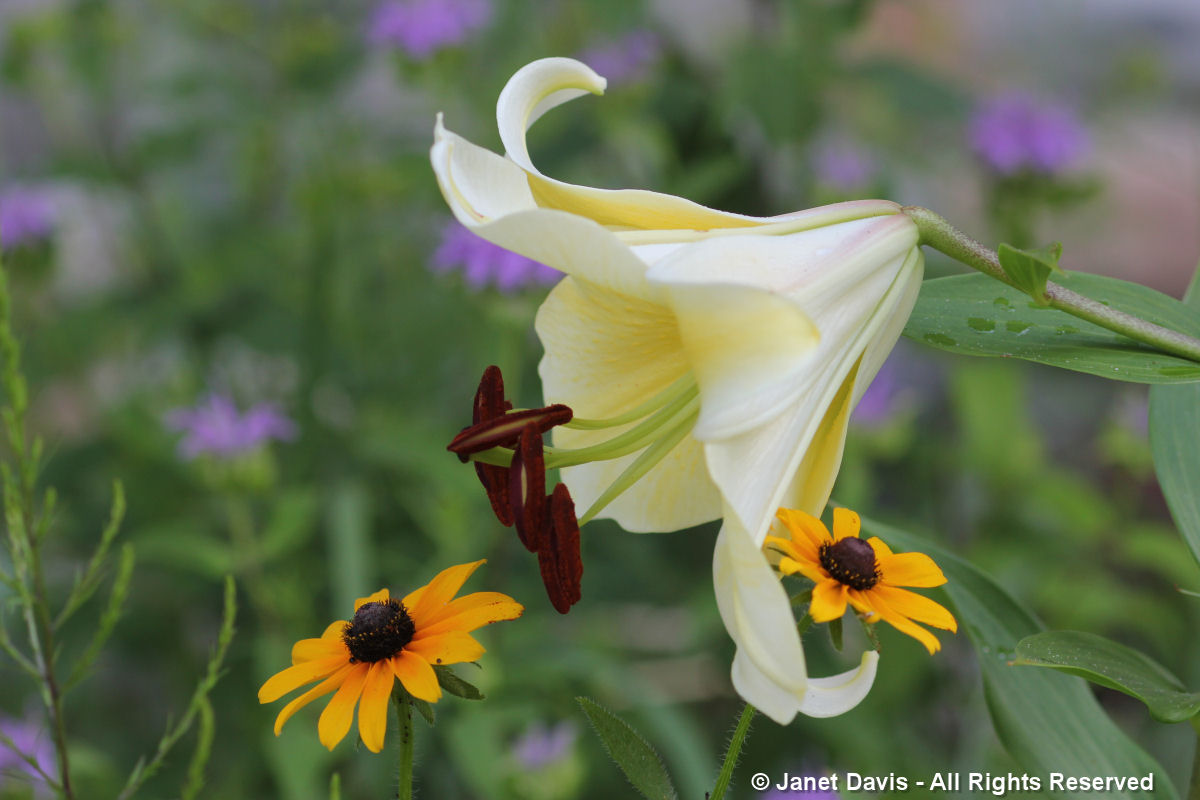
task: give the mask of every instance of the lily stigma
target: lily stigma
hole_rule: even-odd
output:
[[[789,538],[767,536],[766,545],[781,555],[778,567],[782,575],[803,575],[814,582],[809,613],[815,623],[827,622],[842,618],[848,605],[860,613],[867,625],[883,620],[917,640],[932,654],[940,649],[940,642],[917,622],[957,633],[957,622],[946,608],[923,596],[899,587],[936,587],[947,583],[944,574],[929,556],[918,552],[895,553],[877,536],[864,541],[860,538],[861,522],[859,515],[847,508],[834,508],[832,535],[820,519],[799,510],[781,508],[776,516],[790,534]]]
[[[449,665],[477,660],[486,650],[469,632],[491,623],[519,618],[525,609],[509,596],[494,592],[478,592],[454,598],[465,581],[485,560],[448,567],[427,584],[396,600],[386,588],[356,601],[353,619],[332,622],[319,638],[299,640],[292,649],[292,666],[269,678],[257,692],[260,703],[270,703],[308,683],[321,681],[318,685],[289,702],[278,715],[274,729],[277,736],[294,713],[317,698],[337,691],[318,719],[318,732],[321,743],[331,750],[348,734],[358,705],[358,731],[365,746],[373,752],[381,752],[387,727],[387,706],[396,680],[411,697],[435,703],[442,695],[437,671]]]
[[[544,546],[552,508],[536,500],[543,469],[558,468],[572,504],[584,509],[578,523],[606,516],[630,532],[669,532],[723,519],[714,554],[714,588],[722,620],[738,647],[731,678],[741,696],[782,725],[799,713],[824,716],[843,713],[862,699],[874,678],[876,654],[868,650],[855,670],[810,681],[788,598],[761,547],[778,507],[801,508],[816,514],[825,506],[840,464],[849,414],[892,349],[915,303],[924,267],[915,225],[894,202],[865,199],[764,218],[725,212],[669,195],[639,189],[604,189],[564,183],[539,172],[529,155],[525,131],[544,114],[568,100],[605,91],[605,80],[579,61],[551,57],[526,65],[511,78],[496,103],[502,156],[452,133],[438,118],[430,158],[444,197],[460,223],[488,241],[566,273],[539,308],[534,326],[546,352],[539,366],[546,407],[521,411],[503,406],[476,420],[477,430],[454,446],[458,455],[476,462],[500,520],[524,518],[526,544],[555,563],[574,563],[572,544]],[[513,495],[535,501],[516,513]]]

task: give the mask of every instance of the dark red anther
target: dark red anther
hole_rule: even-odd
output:
[[[548,527],[549,541],[538,553],[540,571],[551,603],[560,614],[568,613],[572,605],[581,600],[581,582],[583,568],[580,551],[580,533],[573,502],[565,484],[558,484],[550,498],[549,505],[550,523]]]
[[[555,404],[548,407],[505,413],[498,417],[481,421],[462,430],[447,447],[465,462],[473,454],[496,447],[514,447],[525,427],[532,424],[539,433],[544,433],[557,425],[565,424],[573,418],[573,412],[567,405]]]
[[[493,510],[499,522],[506,526],[512,526],[514,522],[512,505],[509,498],[509,469],[504,467],[476,462],[474,466],[478,477],[486,492]]]
[[[492,364],[486,368],[481,379],[474,400],[472,425],[499,417],[513,406],[505,399],[503,378],[500,368]]]
[[[531,552],[539,552],[548,538],[544,529],[546,525],[548,500],[545,493],[545,473],[542,438],[535,425],[529,423],[521,433],[508,474],[508,495],[515,526],[522,543]]]

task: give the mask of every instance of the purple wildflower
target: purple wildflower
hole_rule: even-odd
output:
[[[460,269],[468,285],[477,291],[494,284],[501,292],[510,292],[532,285],[551,285],[561,278],[561,273],[550,267],[493,244],[476,235],[457,222],[452,222],[443,229],[441,243],[432,257],[432,268],[440,273]]]
[[[614,40],[595,43],[578,56],[579,60],[585,63],[600,75],[606,78],[610,86],[635,82],[644,78],[649,70],[661,57],[661,43],[657,34],[647,30],[634,30]]]
[[[30,714],[24,719],[0,719],[0,732],[11,741],[11,747],[6,743],[0,743],[0,787],[9,786],[17,780],[30,784],[34,787],[35,796],[48,796],[52,794],[38,769],[53,778],[57,779],[57,764],[56,753],[50,738],[39,721]],[[32,766],[27,759],[32,759],[39,767]]]
[[[578,731],[574,724],[566,720],[551,728],[539,723],[530,724],[514,744],[511,753],[525,770],[534,771],[550,765],[566,756],[574,744]]]
[[[375,8],[370,18],[367,35],[371,43],[398,48],[411,58],[425,60],[442,49],[462,43],[470,34],[486,25],[491,15],[490,0],[385,0]]]
[[[12,187],[0,193],[0,243],[6,251],[30,242],[47,238],[53,230],[56,220],[55,206],[44,193],[24,188]]]
[[[902,392],[892,360],[888,360],[883,365],[859,401],[852,414],[852,419],[856,424],[872,428],[885,424],[895,414],[898,399]]]
[[[168,428],[186,433],[179,447],[180,455],[186,459],[193,459],[206,453],[222,458],[230,458],[255,449],[270,440],[291,440],[296,435],[295,424],[271,404],[258,404],[242,415],[228,396],[213,394],[194,408],[177,409],[169,414],[167,420]]]
[[[972,149],[992,169],[1001,174],[1010,174],[1024,169],[1049,174],[1060,171],[1072,165],[1088,150],[1090,143],[1088,133],[1076,115],[1066,107],[1042,102],[1027,94],[1012,92],[994,97],[976,109],[969,123],[969,136]]]
[[[834,142],[821,147],[815,152],[814,167],[818,182],[828,187],[842,191],[851,191],[867,187],[874,179],[878,171],[878,165],[869,153],[860,147],[844,142]]]

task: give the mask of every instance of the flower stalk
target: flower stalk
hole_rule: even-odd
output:
[[[1048,280],[1044,289],[1048,306],[1176,356],[1200,362],[1200,340],[1105,305]],[[926,208],[907,205],[901,209],[918,227],[921,242],[960,262],[1015,288],[1020,288],[1004,270],[996,252],[952,226],[945,218]]]
[[[737,765],[742,747],[747,737],[756,709],[748,702],[743,709],[725,755],[722,766],[713,789],[709,796],[709,800],[722,800],[725,792],[731,781],[733,772]]]
[[[412,704],[406,691],[399,689],[392,694],[397,713],[399,728],[399,736],[400,742],[398,768],[398,800],[411,800],[413,796],[414,734]]]

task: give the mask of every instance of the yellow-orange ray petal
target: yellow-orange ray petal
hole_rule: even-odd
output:
[[[416,605],[428,586],[422,586],[408,593],[402,600],[402,604],[411,614],[411,611]]]
[[[344,738],[351,726],[355,707],[361,694],[371,665],[364,663],[353,664],[345,676],[341,686],[327,705],[318,720],[318,732],[321,743],[331,750]]]
[[[285,669],[268,679],[259,690],[258,695],[260,703],[269,703],[305,684],[324,678],[332,673],[347,662],[347,656],[339,655],[305,662]]]
[[[428,702],[435,702],[441,697],[441,690],[432,667],[425,659],[415,653],[405,650],[388,660],[396,676],[411,695]]]
[[[885,583],[892,586],[908,586],[921,588],[934,587],[945,584],[947,580],[942,571],[929,556],[918,552],[909,552],[881,557],[877,556],[878,565]]]
[[[887,544],[878,537],[871,537],[867,540],[875,552],[876,560],[893,555],[893,552]]]
[[[473,661],[485,652],[485,648],[468,633],[461,631],[450,631],[438,635],[412,641],[404,649],[421,657],[431,664],[450,664]]]
[[[851,537],[858,538],[861,530],[861,520],[858,513],[843,507],[838,507],[833,510],[833,537],[836,542],[844,538]]]
[[[807,561],[815,563],[819,561],[819,547],[811,542],[807,537],[789,539],[773,536],[767,536],[765,540],[765,546],[768,551],[774,549],[798,561]]]
[[[847,591],[848,587],[833,579],[828,579],[817,583],[813,590],[813,596],[810,604],[809,613],[815,622],[826,622],[841,618],[845,612],[847,601]]]
[[[416,632],[416,639],[437,635],[451,630],[470,631],[495,622],[514,619],[523,615],[524,607],[507,595],[495,592],[477,592],[457,598],[445,606],[441,612],[436,613],[426,622],[426,626]]]
[[[486,560],[480,560],[450,567],[442,571],[430,581],[417,601],[411,606],[405,605],[418,630],[425,626],[434,613],[441,610],[457,593],[467,579]]]
[[[801,574],[817,583],[829,580],[830,576],[820,565],[809,561],[797,560],[785,557],[780,560],[779,566],[780,572],[784,575]]]
[[[372,663],[362,691],[358,714],[359,734],[365,746],[372,752],[377,753],[382,750],[387,726],[388,705],[395,677],[390,663],[386,659]]]
[[[355,604],[356,613],[360,607],[366,603],[386,601],[390,599],[390,594],[388,589],[384,588],[366,597],[356,599]]]
[[[882,597],[892,610],[921,623],[956,632],[957,624],[952,614],[945,607],[930,599],[908,590],[880,584],[871,591],[877,597]]]
[[[939,651],[941,646],[939,640],[928,631],[905,617],[881,610],[880,614],[881,618],[901,632],[915,639],[923,645],[931,656]]]
[[[331,623],[323,632],[320,638],[328,640],[333,639],[342,640],[343,634],[348,621],[344,620],[338,620]]]
[[[807,541],[818,547],[823,544],[832,541],[832,537],[827,529],[820,519],[797,509],[780,508],[777,512],[777,517],[791,533],[794,542]]]
[[[291,656],[293,665],[324,658],[328,658],[346,653],[346,646],[339,640],[321,638],[297,640],[292,649]]]
[[[871,622],[877,622],[880,618],[879,613],[870,602],[869,592],[865,592],[851,588],[847,592],[847,601],[855,610],[867,615],[867,620]]]
[[[319,684],[291,701],[282,709],[277,717],[274,728],[275,735],[279,736],[284,725],[297,711],[314,700],[336,690],[342,683],[346,675],[351,669],[353,665],[347,663]]]

